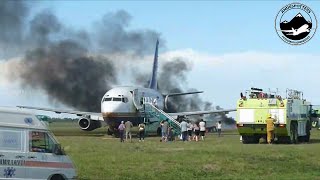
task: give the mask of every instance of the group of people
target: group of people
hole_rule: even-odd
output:
[[[131,121],[130,122],[129,120],[124,123],[124,121],[121,121],[121,123],[118,127],[119,132],[120,142],[124,142],[124,134],[125,136],[126,141],[130,140],[131,143],[132,141],[132,129],[133,125]],[[144,141],[145,135],[145,125],[144,123],[140,123],[138,126],[139,136],[139,142]]]
[[[174,131],[172,127],[170,125],[169,127],[168,119],[165,120],[160,122],[161,130],[161,136],[162,136],[160,141],[162,142],[173,141],[174,139],[174,134],[173,130]]]
[[[192,140],[199,141],[199,135],[201,138],[201,140],[205,140],[206,125],[202,118],[201,120],[194,123],[190,122],[183,119],[181,123],[180,122],[181,133],[181,137],[183,141],[190,141]]]
[[[200,137],[204,142],[205,138],[206,128],[206,124],[204,120],[202,118],[201,120],[194,123],[190,121],[185,121],[187,120],[183,119],[180,124],[181,132],[181,137],[182,141],[190,141],[194,140],[195,141],[199,141]],[[165,142],[168,141],[173,141],[174,137],[173,128],[169,126],[168,120],[165,120],[160,122],[162,135],[161,141]],[[221,130],[222,126],[221,121],[218,121],[216,125],[216,126],[219,138],[221,135]]]
[[[194,123],[190,121],[185,121],[187,120],[183,119],[180,124],[181,132],[181,137],[182,141],[199,141],[201,136],[201,140],[204,141],[205,139],[206,128],[206,124],[204,120],[202,118],[201,120]],[[120,142],[124,142],[125,138],[127,142],[129,138],[131,143],[132,141],[132,129],[133,125],[132,122],[128,121],[124,122],[125,121],[121,121],[121,123],[118,127],[119,132]],[[174,130],[169,124],[168,119],[167,119],[160,122],[161,130],[161,140],[162,142],[173,141],[175,140],[174,134]],[[140,123],[138,127],[139,135],[139,141],[144,141],[145,135],[145,129],[146,127],[144,123]],[[221,130],[222,126],[221,121],[218,121],[216,125],[216,126],[219,138],[221,135]]]

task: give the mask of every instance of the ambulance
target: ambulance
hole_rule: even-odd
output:
[[[54,136],[49,130],[46,124],[38,119],[35,115],[26,111],[16,108],[0,107],[0,179],[31,179],[59,180],[76,179],[76,174],[74,166],[70,158],[67,156]]]

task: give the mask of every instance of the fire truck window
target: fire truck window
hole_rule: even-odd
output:
[[[54,141],[51,138],[46,132],[45,132],[34,131],[30,132],[30,141],[29,148],[30,152],[37,152],[48,153],[52,153],[54,145]]]

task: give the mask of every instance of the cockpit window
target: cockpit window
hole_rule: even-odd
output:
[[[127,103],[128,102],[128,98],[124,97],[123,99],[122,97],[122,102]]]
[[[126,97],[108,97],[104,98],[104,101],[115,101],[127,103],[128,102],[128,98]]]
[[[110,97],[108,97],[103,100],[105,101],[111,101],[113,99]]]
[[[122,98],[115,98],[114,96],[113,101],[122,101]]]

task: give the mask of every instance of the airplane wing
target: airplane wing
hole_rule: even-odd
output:
[[[203,91],[193,91],[195,92],[191,92],[179,93],[175,93],[165,94],[162,96],[176,96],[185,95],[192,94],[203,93]]]
[[[194,94],[203,93],[203,91],[195,91],[193,92],[187,92],[181,93],[177,93],[163,94],[163,95],[165,98],[165,108],[167,108],[167,106],[168,98],[172,96],[178,96],[185,95]]]
[[[69,114],[74,114],[78,116],[94,116],[95,118],[91,120],[98,120],[103,121],[102,114],[97,112],[86,112],[82,111],[68,110],[59,109],[45,108],[38,107],[26,106],[18,106],[16,107],[27,109],[40,110],[45,111],[54,112],[58,114],[64,113]]]
[[[236,109],[225,109],[221,110],[217,110],[201,111],[186,112],[170,113],[166,113],[169,114],[171,116],[183,116],[198,115],[210,114],[219,113],[226,113],[234,111],[236,111]]]

